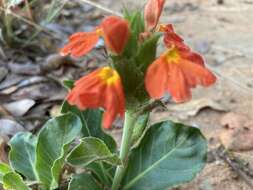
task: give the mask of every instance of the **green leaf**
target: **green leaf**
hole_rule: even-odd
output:
[[[123,183],[123,189],[137,190],[142,190],[146,189],[151,190],[158,190],[167,189],[170,187],[192,180],[197,173],[203,168],[206,160],[207,144],[205,139],[197,128],[189,127],[182,124],[167,121],[153,125],[147,132],[142,140],[140,145],[135,149],[132,152],[129,159],[129,166],[126,172]]]
[[[47,122],[40,132],[38,137],[38,141],[36,151],[36,160],[35,165],[38,175],[39,179],[46,188],[52,189],[57,187],[57,181],[58,183],[60,173],[62,169],[69,145],[81,132],[81,122],[79,118],[74,114],[68,113],[50,120]]]
[[[141,68],[141,70],[145,73],[148,66],[154,61],[156,57],[157,43],[162,34],[158,33],[155,33],[149,38],[144,41],[141,45],[138,51],[136,58],[137,65]]]
[[[62,9],[63,9],[63,7],[67,1],[68,0],[52,0],[45,20],[47,20],[45,21],[49,23],[51,22],[55,19],[56,19],[59,14],[60,14]]]
[[[132,140],[131,139],[132,145],[137,146],[138,144],[138,142],[143,134],[143,133],[145,130],[147,128],[149,119],[150,113],[145,113],[147,114],[144,114],[140,116],[139,117],[136,123],[135,124],[133,131]]]
[[[11,190],[29,190],[29,189],[24,182],[21,176],[14,172],[12,172],[5,174],[3,177],[3,185],[4,189]]]
[[[99,186],[95,180],[92,176],[92,175],[85,173],[81,174],[79,174],[72,176],[72,178],[69,184],[68,190],[103,190]]]
[[[112,153],[103,141],[97,138],[93,137],[86,137],[82,139],[80,144],[71,151],[67,158],[67,160],[70,164],[78,166],[86,166],[91,163],[94,162],[98,161],[102,161],[112,165],[119,165],[122,163],[121,162],[117,155]]]
[[[71,80],[64,80],[63,83],[64,87],[69,90],[73,88],[74,86],[75,81]]]
[[[102,126],[103,111],[99,109],[93,110],[87,110],[89,109],[83,111],[79,110],[76,106],[73,106],[69,105],[67,101],[65,101],[62,106],[62,108],[61,112],[64,113],[70,112],[75,114],[78,115],[82,122],[82,136],[85,137],[96,137],[104,141],[104,142],[110,150],[111,152],[115,152],[117,151],[117,147],[116,143],[113,138],[110,135],[103,131]],[[102,184],[105,186],[110,186],[114,174],[115,168],[116,167],[106,164],[107,163],[98,162],[94,163],[94,162],[84,167],[89,170],[91,170],[93,174],[100,182]],[[74,81],[67,81],[63,83],[66,88],[70,89],[74,87]]]
[[[90,109],[85,110],[83,111],[79,110],[76,106],[73,106],[69,105],[67,101],[65,101],[62,106],[62,108],[61,112],[64,113],[70,112],[75,114],[78,115],[82,122],[82,133],[83,137],[87,137],[89,136],[96,137],[102,139],[112,152],[115,152],[116,150],[116,143],[112,137],[103,131],[102,126],[103,111],[99,109],[94,110]]]
[[[11,147],[11,149],[9,153],[9,158],[11,166],[17,171],[25,176],[27,179],[32,180],[36,180],[36,173],[34,168],[35,158],[35,149],[37,141],[37,137],[33,136],[31,133],[27,132],[22,132],[17,134],[11,139],[9,143]]]
[[[92,172],[93,176],[105,187],[107,187],[107,189],[111,186],[113,178],[115,173],[116,167],[108,164],[101,161],[99,162],[94,162],[86,166],[85,169],[86,169]]]
[[[0,183],[3,183],[3,176],[8,173],[12,172],[12,169],[9,167],[10,166],[4,163],[0,163]]]
[[[143,12],[137,11],[131,14],[129,14],[125,13],[125,18],[129,21],[131,30],[131,35],[125,48],[124,55],[125,56],[130,58],[134,55],[136,54],[136,50],[138,49],[138,45],[139,37],[140,33],[144,32],[145,29],[144,24],[144,19],[142,13]]]

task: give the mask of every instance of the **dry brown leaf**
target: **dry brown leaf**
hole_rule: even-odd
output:
[[[24,99],[16,101],[6,104],[3,105],[7,111],[11,113],[14,116],[22,116],[26,114],[30,109],[30,108],[34,106],[35,102],[34,100],[30,99]]]
[[[16,134],[18,132],[24,131],[24,130],[23,126],[18,123],[15,121],[8,119],[0,119],[0,134],[3,135],[11,135],[11,136]]]
[[[50,116],[52,117],[56,117],[60,115],[61,111],[61,105],[54,105],[50,110]]]
[[[38,64],[33,64],[29,62],[27,63],[9,63],[8,66],[12,73],[18,74],[31,75],[38,75],[40,72],[40,68]]]
[[[10,73],[5,77],[5,78],[0,84],[0,90],[6,89],[12,86],[17,84],[23,80],[27,78],[26,77]]]
[[[253,148],[253,120],[250,120],[247,116],[240,114],[232,113],[228,113],[221,119],[221,123],[223,127],[219,135],[219,137],[223,145],[227,148],[234,151],[241,151],[252,150]]]
[[[4,67],[0,67],[0,82],[7,76],[8,72],[8,70]]]
[[[17,78],[18,82],[17,80],[16,83],[10,84],[12,83],[8,84],[8,89],[6,86],[5,89],[1,92],[4,94],[9,94],[13,93],[19,89],[24,87],[29,86],[40,83],[48,81],[48,79],[44,77],[38,76],[32,76],[34,77],[26,78],[19,78],[19,79]],[[14,79],[10,78],[9,80],[7,76],[6,82],[7,81],[11,81]]]
[[[70,64],[70,65],[74,63],[72,59],[70,57],[66,56],[62,56],[58,54],[53,54],[49,56],[48,56],[45,62],[41,66],[42,73],[43,72],[47,73],[53,70],[57,69],[62,65],[66,64]]]
[[[228,111],[228,107],[227,109],[225,106],[218,102],[208,98],[202,98],[200,99],[193,100],[191,101],[186,103],[180,104],[176,104],[170,105],[170,103],[167,107],[168,111],[173,112],[173,115],[175,115],[180,119],[184,120],[188,118],[189,117],[195,116],[202,110],[206,108],[208,108],[212,109],[216,111],[222,111],[220,112]]]
[[[1,134],[0,137],[0,162],[3,162],[8,163],[8,156],[6,151],[6,147],[9,140],[8,136],[6,135]]]

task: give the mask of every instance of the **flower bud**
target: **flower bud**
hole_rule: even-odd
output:
[[[103,38],[104,38],[106,46],[113,52],[117,54],[121,54],[123,51],[125,46],[128,41],[130,35],[130,31],[129,26],[127,21],[119,17],[113,16],[109,16],[104,19],[101,25]]]
[[[145,24],[146,30],[150,31],[151,30],[152,30],[157,26],[161,13],[162,12],[165,1],[166,0],[149,0],[145,7],[144,14]]]

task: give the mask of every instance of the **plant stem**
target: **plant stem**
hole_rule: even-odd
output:
[[[124,174],[127,166],[128,156],[128,155],[130,148],[132,136],[134,125],[137,119],[137,115],[133,113],[127,111],[125,114],[125,120],[123,128],[123,133],[120,151],[120,158],[123,162],[123,165],[117,167],[113,182],[112,189],[113,190],[118,190]]]
[[[7,43],[11,43],[12,39],[12,33],[13,35],[12,28],[12,19],[10,15],[8,13],[6,0],[3,0],[4,14],[4,23],[6,30],[6,39]]]

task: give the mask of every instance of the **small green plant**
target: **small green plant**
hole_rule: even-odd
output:
[[[171,24],[165,25],[158,23],[164,4],[164,0],[149,0],[143,13],[139,11],[134,12],[124,11],[124,18],[113,16],[106,17],[98,27],[91,32],[79,32],[72,35],[69,39],[69,43],[61,49],[61,54],[79,57],[84,55],[91,51],[101,37],[104,39],[108,58],[108,66],[100,68],[76,81],[65,81],[64,85],[70,90],[62,106],[61,115],[48,121],[37,135],[25,132],[16,134],[9,143],[11,148],[9,155],[10,165],[0,164],[0,181],[5,189],[24,190],[32,189],[47,190],[61,189],[76,190],[147,190],[164,190],[192,180],[205,164],[207,149],[207,143],[199,129],[170,121],[159,122],[151,125],[149,121],[150,113],[155,106],[162,104],[160,100],[167,91],[176,103],[184,102],[191,99],[191,89],[198,85],[207,86],[212,85],[217,78],[205,67],[203,59],[199,54],[193,52],[175,32]],[[124,122],[121,146],[118,151],[115,140],[103,130],[111,128],[117,115],[124,117]],[[157,56],[158,41],[162,36],[166,50],[161,55]]]

